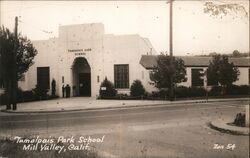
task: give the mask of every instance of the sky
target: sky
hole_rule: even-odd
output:
[[[14,20],[15,16],[19,16],[18,31],[22,34],[32,40],[43,40],[58,36],[58,27],[61,25],[70,25],[88,23],[103,23],[104,25],[106,34],[138,34],[149,39],[157,52],[168,52],[169,48],[169,3],[166,1],[0,1],[0,24],[12,30],[14,29]],[[249,23],[248,18],[244,17],[240,13],[236,14],[234,12],[221,18],[214,18],[203,12],[205,1],[185,1],[180,0],[173,3],[173,49],[174,55],[204,55],[213,52],[222,53],[232,53],[234,49],[243,52],[249,52]],[[244,6],[248,12],[249,5],[249,1],[245,0],[241,1],[229,1],[232,3],[236,2]],[[219,3],[224,3],[225,1],[219,0]]]

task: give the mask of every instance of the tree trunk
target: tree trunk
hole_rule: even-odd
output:
[[[6,110],[10,110],[11,108],[11,82],[12,81],[8,80],[6,82],[6,92],[5,90],[6,94]]]
[[[222,84],[221,94],[223,97],[226,93],[227,86],[223,85]]]
[[[13,106],[12,105],[12,110],[16,110],[17,108],[16,104],[17,106],[16,102],[17,104],[17,86],[16,79],[13,79],[12,84],[12,96],[11,100],[12,98],[11,102]]]

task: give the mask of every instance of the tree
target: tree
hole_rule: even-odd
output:
[[[245,18],[249,17],[248,16],[248,13],[243,5],[235,3],[231,3],[221,2],[221,4],[217,4],[213,2],[209,1],[210,2],[205,2],[204,7],[204,13],[209,14],[211,14],[209,15],[216,18],[218,17],[222,18],[222,17],[227,15],[230,14],[234,13],[236,14],[241,13],[241,15]]]
[[[0,76],[3,83],[3,87],[5,88],[5,91],[7,99],[7,109],[8,109],[12,108],[10,106],[12,102],[13,104],[12,96],[16,88],[13,88],[12,81],[20,79],[25,72],[28,71],[29,67],[33,64],[33,60],[35,56],[37,53],[37,51],[33,46],[30,40],[29,40],[25,37],[21,36],[19,33],[16,39],[15,34],[2,26],[1,28],[0,26],[0,57],[1,71]],[[16,64],[13,64],[14,58],[14,56],[16,50]],[[14,67],[18,68],[17,69],[17,75],[14,75]]]
[[[106,97],[112,97],[116,95],[117,93],[116,89],[114,87],[113,83],[110,81],[105,77],[104,81],[102,82],[100,88],[99,93],[101,98]]]
[[[172,57],[173,59],[173,63],[172,67],[170,61],[171,59],[171,57],[167,55],[162,54],[157,57],[157,65],[153,70],[150,75],[150,79],[152,80],[154,85],[159,89],[164,88],[170,89],[171,85],[170,79],[171,81],[171,76],[173,76],[173,84],[184,82],[187,80],[186,75],[186,70],[184,65],[184,61],[182,59],[174,57]]]
[[[238,68],[231,62],[232,63],[229,63],[228,56],[224,55],[219,55],[219,54],[214,56],[212,61],[210,61],[207,71],[207,74],[208,84],[215,84],[217,81],[223,88],[222,94],[224,94],[225,90],[225,88],[232,85],[232,83],[238,80],[239,72]]]
[[[232,57],[240,57],[241,55],[239,51],[238,50],[234,50],[232,54]]]
[[[130,95],[133,96],[143,96],[145,93],[145,89],[140,80],[135,80],[132,84],[130,88]]]

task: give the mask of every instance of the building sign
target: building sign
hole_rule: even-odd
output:
[[[93,49],[90,48],[86,48],[88,49],[84,49],[84,51],[91,51]]]
[[[86,55],[86,53],[75,53],[76,56],[82,55]]]
[[[68,52],[83,52],[83,49],[68,49]]]
[[[85,52],[92,51],[92,49],[90,48],[86,48],[88,49],[68,49],[68,52],[75,52],[75,56],[87,55],[86,54]]]
[[[92,49],[90,48],[86,48],[88,49],[68,49],[68,52],[85,52],[92,51]]]

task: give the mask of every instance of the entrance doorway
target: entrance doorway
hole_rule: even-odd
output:
[[[91,96],[91,86],[90,73],[79,73],[79,96]]]
[[[81,96],[90,97],[91,95],[91,72],[90,67],[85,57],[79,57],[74,60],[74,61],[72,69],[73,77],[73,95],[76,96]]]

